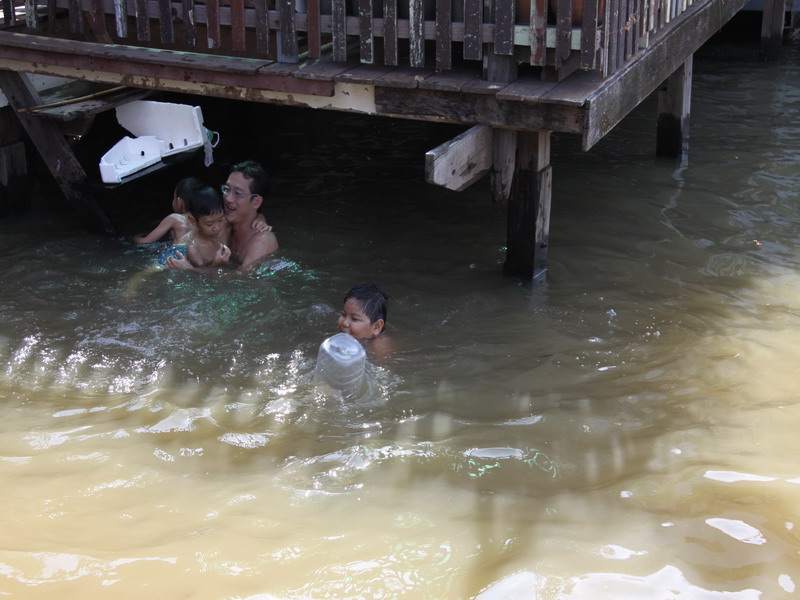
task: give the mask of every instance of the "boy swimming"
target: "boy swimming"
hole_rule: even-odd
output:
[[[344,306],[337,323],[340,332],[349,334],[361,342],[369,345],[371,349],[381,354],[388,352],[390,343],[384,333],[386,322],[389,296],[373,283],[365,283],[354,287],[348,291],[344,298]]]
[[[172,207],[174,212],[166,216],[151,232],[144,236],[137,235],[132,238],[135,243],[142,244],[157,242],[169,234],[173,242],[177,242],[187,234],[193,231],[188,216],[187,198],[195,191],[205,184],[196,177],[185,177],[177,183],[173,194]]]

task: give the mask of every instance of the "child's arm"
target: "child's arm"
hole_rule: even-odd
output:
[[[257,233],[264,232],[268,232],[272,231],[272,226],[268,225],[265,218],[263,214],[258,213],[252,224],[252,229]]]
[[[173,213],[162,219],[158,226],[145,236],[141,236],[137,235],[132,238],[135,243],[140,244],[156,242],[160,240],[177,226],[180,215]]]
[[[212,267],[219,267],[228,264],[231,256],[231,252],[229,248],[224,244],[220,244],[220,246],[217,250],[211,264]]]

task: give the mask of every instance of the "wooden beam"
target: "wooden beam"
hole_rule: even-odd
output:
[[[426,153],[425,170],[426,182],[444,187],[456,191],[462,191],[474,183],[489,171],[492,165],[493,132],[491,127],[479,125],[473,127],[449,141]]]
[[[643,52],[625,67],[610,77],[603,86],[589,96],[586,101],[586,120],[583,130],[583,149],[588,150],[615,126],[651,93],[691,55],[741,9],[748,0],[732,0],[728,2],[711,2],[694,5],[673,22],[672,27],[654,38],[647,52]]]
[[[761,37],[761,55],[764,60],[776,60],[780,57],[782,48],[785,13],[785,0],[764,0],[762,16]]]
[[[40,97],[24,74],[0,70],[0,86],[10,105],[15,109],[17,116],[25,131],[67,199],[86,221],[89,227],[107,233],[114,233],[114,229],[107,217],[93,198],[77,190],[74,186],[85,181],[86,174],[54,122],[36,118],[23,110],[42,103]]]
[[[691,55],[666,81],[663,89],[659,91],[659,111],[657,125],[657,145],[656,152],[657,156],[682,157],[688,150],[690,110],[693,64],[693,59]]]
[[[550,164],[550,148],[551,132],[547,131],[520,132],[518,136],[516,169],[514,175],[508,207],[507,251],[504,274],[530,279],[542,277],[545,273],[549,241],[550,210],[552,187],[552,168]]]

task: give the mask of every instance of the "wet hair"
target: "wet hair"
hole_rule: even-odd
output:
[[[269,176],[260,164],[252,160],[248,160],[235,164],[231,168],[230,173],[239,172],[247,179],[249,180],[250,192],[265,197],[267,192],[267,188],[269,183]]]
[[[188,208],[191,215],[197,220],[204,216],[223,212],[224,208],[222,200],[218,192],[208,185],[202,185],[199,189],[195,190],[188,198]]]
[[[179,180],[175,187],[174,194],[185,201],[188,206],[188,198],[197,190],[204,186],[203,182],[197,178],[189,176]]]
[[[389,296],[376,285],[372,283],[365,283],[356,286],[349,290],[344,298],[344,303],[351,299],[357,301],[361,308],[369,319],[371,324],[382,318],[384,325],[381,332],[385,329]]]

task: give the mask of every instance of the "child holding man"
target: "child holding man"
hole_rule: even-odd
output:
[[[219,267],[228,263],[230,259],[231,251],[225,244],[221,243],[219,237],[227,226],[222,199],[216,191],[209,186],[203,186],[192,193],[189,198],[189,208],[190,218],[195,228],[195,234],[187,246],[186,257],[194,270],[200,270]]]

